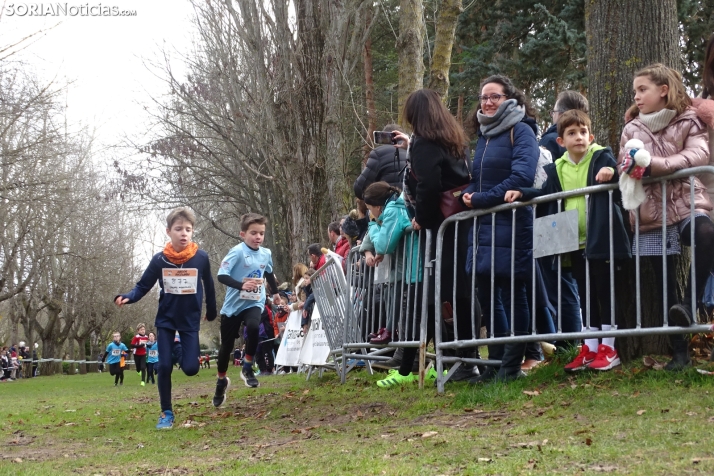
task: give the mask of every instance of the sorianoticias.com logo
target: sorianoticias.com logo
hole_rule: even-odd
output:
[[[86,17],[127,16],[137,16],[136,10],[126,10],[118,6],[110,5],[84,3],[86,4],[54,3],[10,3],[4,7],[3,15],[11,17],[43,16],[48,17]]]

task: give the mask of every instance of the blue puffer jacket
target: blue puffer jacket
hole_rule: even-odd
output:
[[[513,142],[510,129],[490,138],[482,137],[480,131],[473,162],[472,180],[465,193],[472,193],[471,204],[474,209],[484,209],[503,204],[506,191],[532,186],[540,153],[536,139],[537,125],[533,119],[526,117],[513,127]],[[516,212],[515,262],[514,273],[516,278],[521,279],[529,278],[531,274],[533,220],[531,207],[521,207]],[[511,276],[511,254],[512,212],[499,212],[495,218],[495,240],[494,271],[496,276],[507,277]],[[492,216],[488,214],[479,218],[478,225],[476,251],[476,274],[491,276]]]

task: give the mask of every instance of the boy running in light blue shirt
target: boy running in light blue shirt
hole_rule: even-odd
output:
[[[258,342],[259,323],[265,304],[266,293],[263,285],[266,278],[272,291],[277,292],[277,283],[273,274],[273,265],[271,251],[260,246],[264,239],[267,219],[259,214],[249,213],[241,216],[241,238],[245,241],[231,249],[222,262],[218,272],[218,281],[228,287],[221,313],[221,345],[218,357],[218,378],[213,403],[216,408],[224,403],[230,382],[226,375],[235,340],[239,335],[241,323],[245,322],[247,332],[246,351],[241,376],[247,387],[258,387],[259,383],[253,372],[252,365]]]
[[[115,377],[115,386],[119,385],[123,385],[124,375],[123,368],[120,364],[122,356],[128,352],[128,349],[125,344],[121,342],[121,336],[119,332],[113,332],[113,340],[107,347],[104,356],[104,360],[109,364],[110,374]]]
[[[146,343],[147,359],[147,378],[146,383],[150,382],[155,385],[155,380],[154,376],[156,371],[155,367],[159,360],[158,345],[153,332],[149,332],[148,337],[148,342]]]

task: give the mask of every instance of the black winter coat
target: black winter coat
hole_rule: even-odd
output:
[[[585,255],[588,259],[610,260],[609,223],[609,201],[607,192],[599,192],[591,195],[588,201],[587,228]],[[618,188],[613,193],[613,243],[614,259],[620,259],[631,258],[631,249],[629,237],[623,219],[623,214],[620,206],[621,196]],[[616,171],[610,183],[617,183],[618,178],[616,161],[610,147],[596,151],[592,156],[588,173],[587,186],[600,185],[594,180],[602,167],[611,167]],[[529,201],[538,197],[563,191],[556,167],[556,162],[547,165],[544,169],[548,177],[542,189],[526,188],[519,189],[523,194],[522,201]],[[538,205],[538,210],[544,211],[543,215],[550,215],[558,212],[558,205],[556,200]]]
[[[469,183],[469,164],[466,156],[460,157],[454,157],[440,144],[424,138],[413,136],[410,146],[410,160],[412,173],[405,177],[410,189],[415,194],[415,220],[421,227],[436,231],[444,220],[440,207],[441,193]]]
[[[372,150],[369,155],[366,165],[360,176],[356,180],[353,187],[355,195],[358,199],[363,199],[363,194],[367,187],[373,183],[380,181],[384,181],[393,186],[401,188],[402,184],[402,178],[400,174],[406,165],[406,150],[389,145],[382,145]]]

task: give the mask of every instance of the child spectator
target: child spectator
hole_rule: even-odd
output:
[[[183,350],[181,361],[181,367],[185,374],[191,376],[198,373],[198,357],[200,353],[198,335],[200,325],[204,288],[206,295],[206,319],[212,322],[216,317],[216,301],[208,254],[191,241],[195,224],[195,215],[189,209],[183,207],[174,209],[168,216],[166,233],[172,239],[165,247],[163,251],[153,256],[149,265],[133,290],[127,294],[116,296],[115,303],[119,306],[136,302],[152,289],[157,280],[160,286],[159,303],[155,324],[157,331],[159,354],[169,355],[172,349],[175,333],[179,332]],[[161,405],[161,412],[156,429],[169,429],[173,427],[174,415],[171,400],[171,383],[172,363],[167,359],[161,359],[158,364],[158,386]]]
[[[113,340],[106,348],[102,362],[106,361],[109,365],[110,376],[111,375],[115,377],[115,386],[119,385],[123,385],[124,375],[124,370],[121,361],[122,357],[128,352],[128,348],[121,341],[121,336],[119,332],[113,332]]]
[[[158,345],[155,338],[155,334],[153,332],[149,332],[148,336],[148,340],[146,343],[147,360],[146,363],[147,371],[146,383],[150,382],[155,385],[155,378],[154,378],[156,371],[155,367],[159,360]]]
[[[610,297],[610,266],[609,215],[612,208],[613,226],[614,260],[631,258],[629,241],[618,202],[620,194],[616,194],[610,207],[608,192],[601,192],[590,195],[587,202],[585,196],[565,199],[565,210],[577,210],[580,250],[569,254],[565,260],[577,283],[583,320],[587,315],[586,259],[589,264],[590,281],[590,326],[588,331],[611,330],[612,324]],[[526,201],[545,195],[578,189],[604,183],[617,183],[615,168],[617,164],[611,150],[594,143],[591,131],[591,122],[587,114],[579,110],[571,110],[562,114],[558,122],[557,144],[566,148],[566,154],[544,168],[548,178],[541,189],[523,188],[506,192],[505,201],[510,203],[521,198]],[[614,337],[606,337],[600,345],[597,338],[586,338],[579,354],[574,360],[565,366],[566,371],[576,371],[588,368],[607,371],[621,363],[614,345]],[[554,201],[538,206],[546,208],[546,215],[559,213],[559,203]]]
[[[135,368],[137,372],[141,377],[140,385],[145,387],[146,377],[146,343],[148,342],[148,338],[146,335],[146,327],[144,323],[137,324],[137,333],[132,340],[130,345],[134,356]]]
[[[235,340],[239,335],[241,323],[245,322],[247,335],[246,344],[246,353],[240,375],[246,386],[256,388],[259,383],[253,372],[252,366],[258,343],[259,326],[262,312],[265,306],[266,295],[263,284],[266,278],[271,290],[277,291],[278,286],[273,273],[272,255],[270,249],[260,247],[264,240],[267,218],[254,213],[249,213],[241,216],[241,229],[240,236],[244,241],[231,249],[223,260],[218,272],[218,281],[228,287],[221,313],[221,346],[219,351],[217,368],[218,376],[213,402],[215,407],[221,406],[225,401],[230,381],[226,376],[228,364]]]
[[[690,179],[686,178],[666,181],[666,210],[662,208],[662,185],[658,183],[644,185],[646,198],[639,208],[639,251],[641,256],[653,256],[650,260],[658,283],[667,278],[667,301],[670,306],[668,321],[670,325],[689,326],[695,319],[691,303],[692,290],[691,273],[687,272],[687,289],[682,303],[677,292],[676,273],[670,271],[664,276],[661,256],[663,243],[662,220],[666,218],[666,250],[668,270],[675,270],[673,256],[681,253],[681,245],[690,245],[693,232],[696,251],[694,265],[696,280],[695,292],[697,303],[701,300],[708,276],[714,262],[714,225],[709,216],[713,206],[705,188],[698,177],[694,177],[694,217],[690,211]],[[645,176],[662,177],[686,168],[709,165],[709,149],[707,128],[691,106],[692,102],[684,87],[680,73],[661,64],[652,64],[636,72],[633,82],[635,104],[627,112],[632,119],[623,128],[618,162],[622,168],[627,167],[625,144],[631,139],[640,139],[651,156],[651,162],[645,172]],[[690,365],[688,343],[684,336],[672,334],[669,338],[673,348],[673,359],[664,367],[668,370],[678,370]],[[636,209],[630,212],[630,223],[634,227]]]

